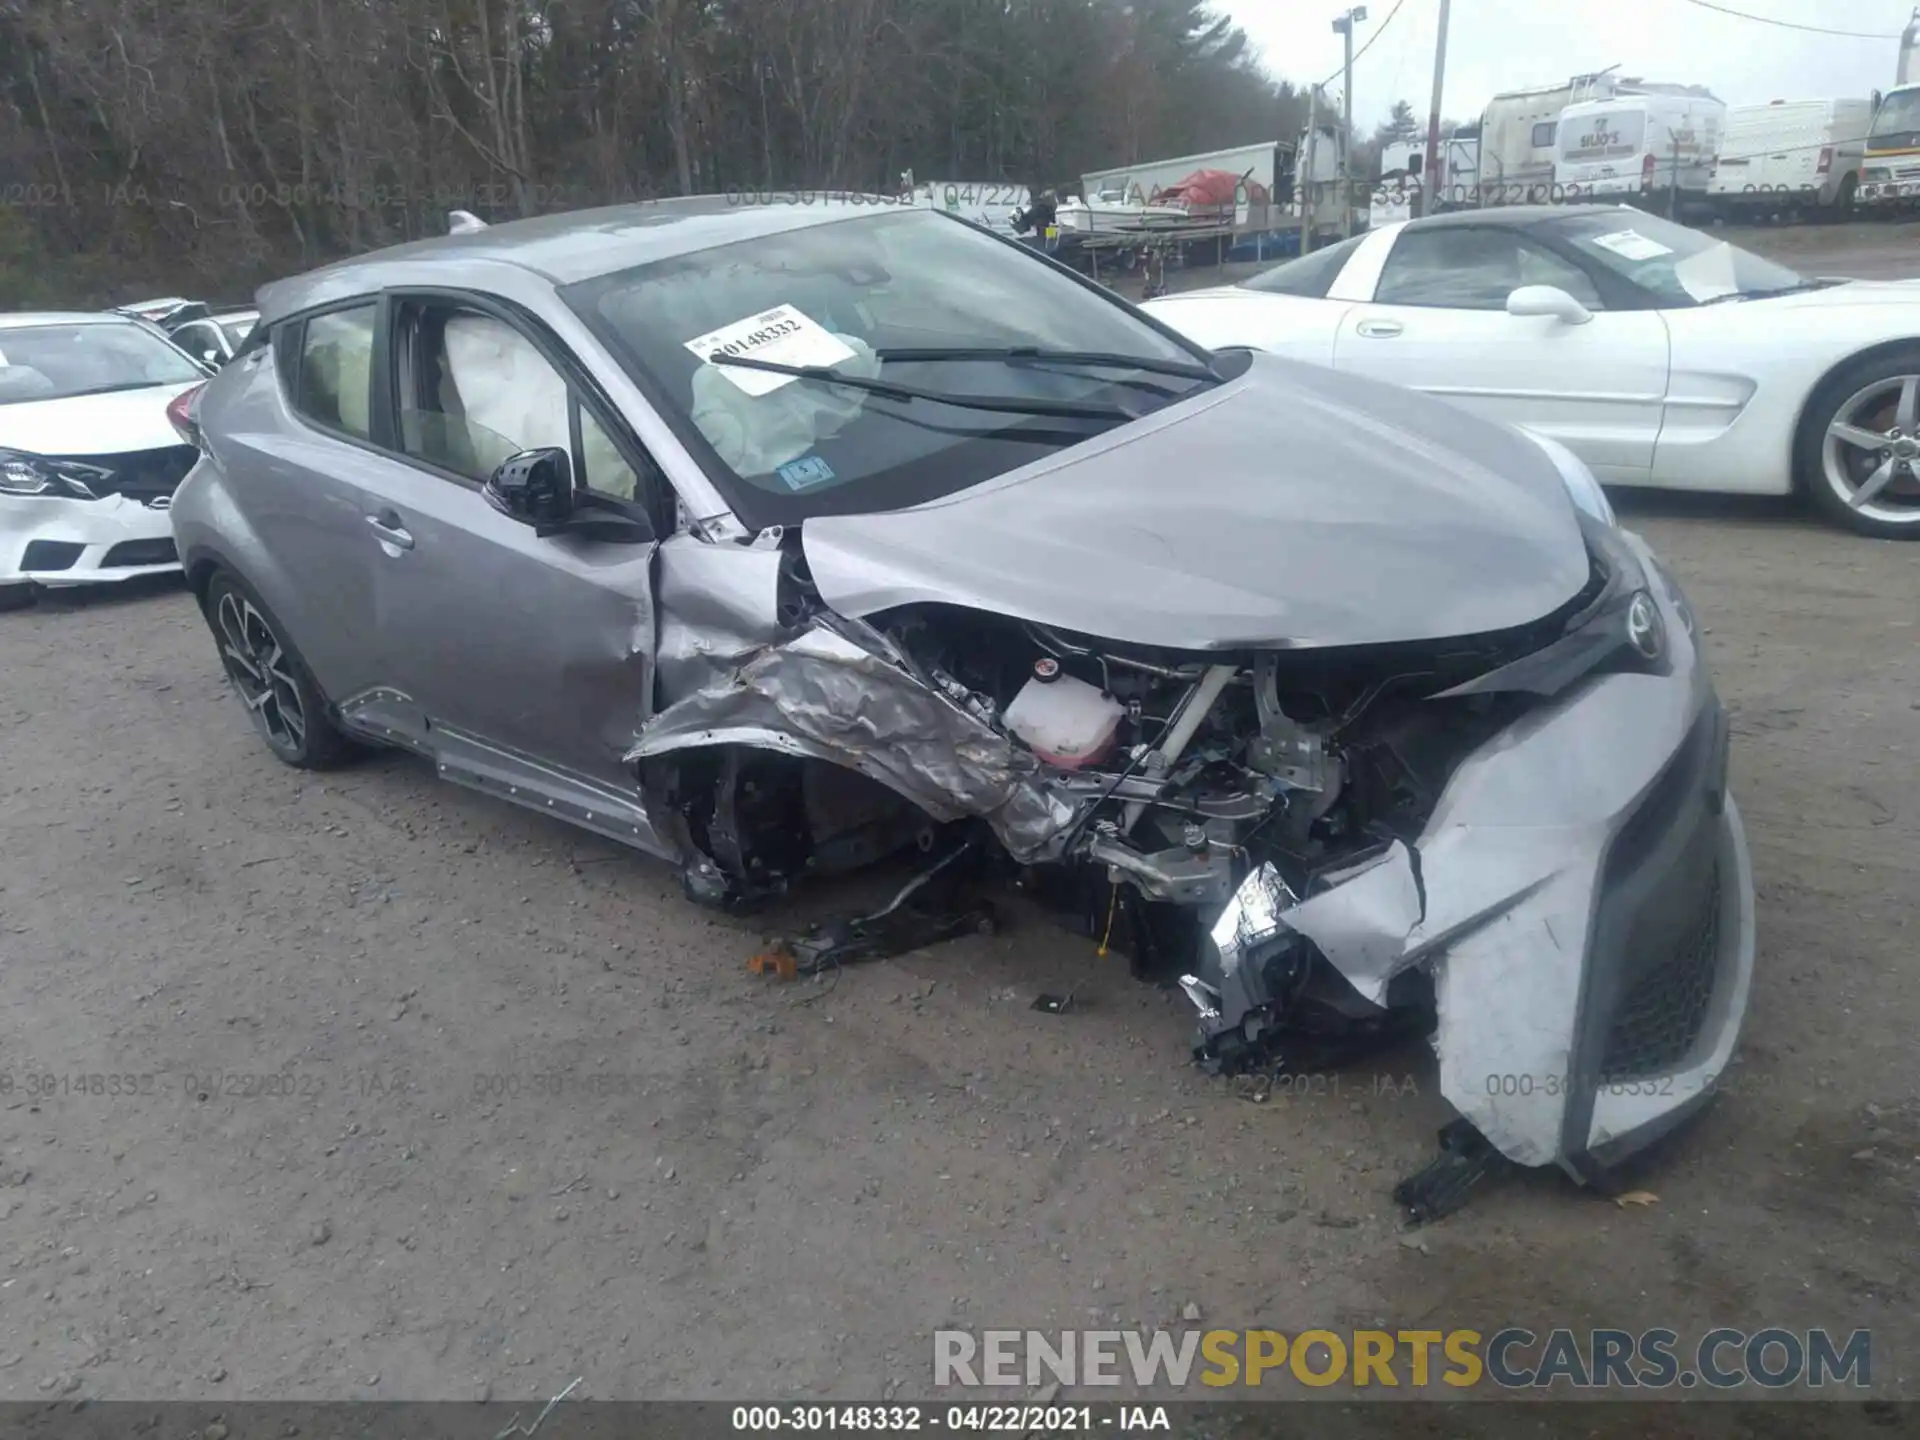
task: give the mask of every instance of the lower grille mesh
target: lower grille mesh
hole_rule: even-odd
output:
[[[1650,965],[1624,996],[1608,1031],[1601,1070],[1603,1083],[1640,1078],[1666,1070],[1684,1059],[1700,1036],[1714,992],[1718,966],[1722,876],[1716,860],[1701,896],[1694,918],[1665,962]]]

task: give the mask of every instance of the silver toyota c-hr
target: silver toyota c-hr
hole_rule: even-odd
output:
[[[1199,1058],[1223,1069],[1272,1064],[1282,1045],[1425,1026],[1454,1121],[1430,1210],[1480,1153],[1607,1184],[1612,1165],[1705,1104],[1734,1046],[1747,1004],[1754,939],[1752,873],[1727,777],[1727,729],[1681,589],[1565,449],[1414,393],[1246,351],[1206,352],[1044,256],[954,218],[881,200],[745,205],[714,197],[542,217],[374,253],[265,288],[255,336],[194,402],[201,457],[171,507],[177,546],[233,684],[264,741],[288,764],[315,768],[364,743],[417,751],[447,779],[566,819],[679,865],[694,899],[732,905],[896,852],[973,844],[1115,932],[1192,1000]]]

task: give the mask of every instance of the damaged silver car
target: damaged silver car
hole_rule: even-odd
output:
[[[1409,1204],[1440,1211],[1497,1156],[1607,1184],[1611,1167],[1707,1101],[1747,1008],[1754,930],[1751,869],[1727,777],[1727,728],[1683,593],[1568,451],[1408,391],[1244,351],[1206,352],[1057,264],[953,217],[879,202],[744,205],[711,198],[542,217],[379,252],[266,287],[257,343],[201,391],[194,413],[202,455],[170,511],[178,546],[232,682],[264,740],[291,765],[325,765],[356,741],[418,751],[444,776],[673,860],[695,899],[729,906],[903,851],[933,873],[970,848],[1186,992],[1199,1058],[1223,1070],[1265,1067],[1410,1028],[1428,1031],[1457,1121]]]

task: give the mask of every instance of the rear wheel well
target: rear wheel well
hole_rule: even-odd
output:
[[[199,606],[204,612],[208,591],[216,573],[223,567],[221,562],[211,557],[201,556],[189,562],[186,568],[187,583]]]

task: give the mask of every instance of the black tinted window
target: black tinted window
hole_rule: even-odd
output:
[[[1325,250],[1317,251],[1264,272],[1241,283],[1245,289],[1311,298],[1325,298],[1336,277],[1366,237],[1362,234]]]
[[[1440,226],[1427,229],[1411,228],[1400,235],[1384,267],[1374,298],[1380,303],[1446,308],[1503,310],[1512,291],[1527,285],[1551,285],[1565,290],[1591,309],[1600,307],[1600,299],[1589,277],[1574,265],[1509,229]]]
[[[363,438],[370,437],[371,366],[377,306],[370,304],[315,316],[304,323],[293,405],[302,415],[318,424]]]

